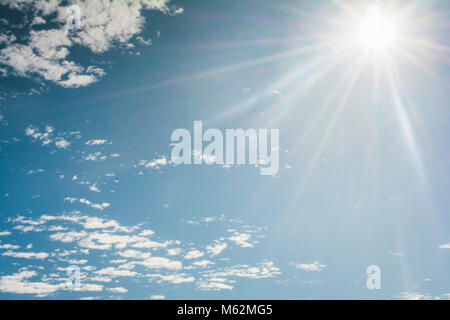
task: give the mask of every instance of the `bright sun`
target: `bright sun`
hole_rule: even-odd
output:
[[[359,30],[358,31],[358,41],[367,47],[377,52],[383,52],[388,48],[394,43],[397,32],[397,26],[393,20],[386,16],[382,15],[378,7],[370,7],[367,11],[367,17],[363,20]]]

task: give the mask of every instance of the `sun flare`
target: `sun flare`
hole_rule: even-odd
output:
[[[398,26],[393,19],[387,16],[383,15],[378,7],[371,7],[367,9],[367,16],[363,20],[359,30],[358,31],[357,39],[362,45],[375,51],[380,52],[384,51],[392,46],[395,42],[398,30]]]

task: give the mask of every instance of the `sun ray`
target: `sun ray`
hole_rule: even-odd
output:
[[[288,116],[301,101],[301,96],[305,94],[319,81],[332,71],[343,64],[343,63],[349,59],[349,52],[335,51],[329,57],[329,63],[323,63],[323,66],[314,72],[313,70],[305,75],[305,80],[299,84],[296,90],[291,90],[287,95],[282,97],[279,102],[273,106],[275,112],[271,121],[268,125],[273,126],[284,117]]]
[[[223,74],[248,68],[296,56],[321,50],[330,45],[325,43],[319,43],[321,44],[316,44],[288,50],[274,54],[254,59],[244,61],[215,68],[205,71],[176,77],[153,84],[125,90],[117,92],[116,93],[100,97],[94,102],[106,101],[144,93],[153,90],[176,85],[183,83],[205,79]]]
[[[428,39],[415,38],[406,36],[403,36],[402,39],[405,43],[407,45],[413,45],[421,47],[446,54],[450,54],[450,47],[443,44],[437,43]]]
[[[297,199],[302,195],[315,170],[323,151],[327,144],[330,136],[334,130],[336,124],[356,84],[362,71],[364,65],[367,59],[367,55],[355,62],[353,68],[349,68],[349,70],[336,87],[334,91],[325,103],[320,112],[323,115],[326,110],[331,106],[333,106],[333,102],[338,93],[341,94],[338,102],[334,110],[330,121],[325,130],[319,143],[307,164],[305,171],[299,182],[297,187],[291,199],[291,202],[286,213],[282,218],[281,225],[288,224],[296,210]],[[341,85],[345,85],[345,89],[341,90]],[[316,125],[320,118],[316,118]]]
[[[421,60],[417,57],[413,55],[409,52],[408,51],[398,47],[397,51],[401,57],[409,61],[413,65],[418,68],[437,82],[448,89],[450,89],[449,86],[448,82],[447,82],[442,78],[436,72],[430,68]]]
[[[287,86],[299,83],[300,85],[299,89],[294,91],[288,90],[291,94],[280,97],[280,102],[275,104],[271,107],[272,115],[272,119],[271,123],[268,123],[269,126],[285,115],[286,107],[291,105],[286,99],[293,96],[297,98],[300,94],[306,90],[327,73],[336,66],[336,62],[340,62],[338,53],[341,49],[336,49],[332,51],[322,55],[305,64],[301,64],[276,82],[267,90],[262,93],[251,95],[241,103],[231,107],[222,113],[218,114],[216,118],[217,120],[221,120],[247,112],[258,106],[258,104],[263,99],[270,98],[275,90],[282,90],[286,88]],[[280,105],[283,105],[283,111],[280,111]],[[324,65],[327,67],[322,67]],[[318,69],[315,73],[314,71]]]
[[[395,80],[395,76],[392,71],[395,66],[391,63],[387,62],[384,69],[387,76],[388,83],[391,93],[394,107],[398,117],[401,129],[403,134],[413,162],[416,168],[418,174],[422,183],[425,183],[425,172],[423,164],[417,144],[412,125],[409,116],[402,99],[397,85]]]
[[[345,3],[341,0],[332,0],[333,3],[337,5],[343,10],[347,13],[352,17],[356,19],[361,19],[361,16],[358,11],[351,7],[349,4]]]

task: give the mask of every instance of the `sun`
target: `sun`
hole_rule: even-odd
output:
[[[376,52],[383,52],[394,45],[398,30],[398,26],[393,19],[387,16],[383,15],[378,7],[369,7],[367,10],[367,16],[363,18],[357,32],[357,39],[359,43],[363,45],[363,46]]]

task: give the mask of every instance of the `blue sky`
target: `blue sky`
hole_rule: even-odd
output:
[[[449,76],[448,1],[378,1],[376,8],[397,25],[395,31],[383,29],[383,42],[391,31],[395,38],[381,49],[370,34],[363,34],[363,42],[354,39],[364,27],[370,2],[357,1],[185,1],[1,1],[0,15],[0,262],[0,299],[44,298],[49,299],[101,298],[106,299],[398,299],[402,298],[447,299],[450,292],[450,242],[448,208]],[[193,131],[193,121],[202,120],[204,128],[264,128],[280,130],[280,168],[276,176],[264,176],[252,165],[172,165],[170,134],[179,127]],[[66,31],[67,7],[74,3],[81,8],[81,29]],[[381,270],[381,290],[368,290],[366,268],[377,264]],[[75,290],[65,287],[68,266],[77,265],[81,268],[81,287]]]

